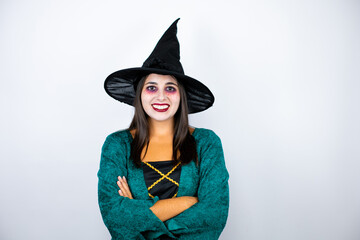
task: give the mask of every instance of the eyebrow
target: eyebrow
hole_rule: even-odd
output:
[[[164,85],[173,85],[177,86],[177,84],[172,82],[168,82]],[[149,82],[144,85],[150,84],[154,84],[157,85],[157,82]]]

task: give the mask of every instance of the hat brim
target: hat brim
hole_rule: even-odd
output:
[[[179,73],[163,69],[159,69],[142,67],[136,68],[130,68],[117,71],[109,75],[106,79],[104,83],[104,87],[106,92],[113,98],[119,101],[133,106],[134,101],[135,97],[135,86],[142,77],[152,73],[174,76],[177,80],[181,82],[184,87],[186,92],[188,105],[188,109],[189,113],[195,113],[203,111],[207,109],[213,105],[215,99],[211,91],[203,84],[199,81],[186,75]]]

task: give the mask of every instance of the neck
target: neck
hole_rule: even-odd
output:
[[[174,132],[173,130],[174,124],[174,120],[173,118],[166,121],[157,121],[150,118],[149,119],[149,124],[150,138],[157,137],[173,137]]]

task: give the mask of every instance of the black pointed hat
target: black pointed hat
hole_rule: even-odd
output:
[[[163,35],[148,58],[143,63],[142,67],[125,69],[114,72],[106,78],[104,85],[106,92],[115,99],[133,106],[133,104],[135,97],[135,92],[137,84],[141,78],[149,74],[154,73],[174,76],[184,86],[186,93],[189,113],[194,113],[206,110],[214,104],[214,97],[210,90],[203,84],[199,81],[184,74],[184,71],[180,62],[180,49],[178,40],[176,36],[178,17]]]

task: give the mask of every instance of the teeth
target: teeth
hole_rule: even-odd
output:
[[[168,105],[153,105],[154,108],[161,109],[165,109],[169,107]]]

